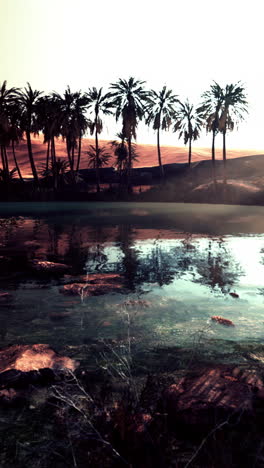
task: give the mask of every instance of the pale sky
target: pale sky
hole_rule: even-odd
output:
[[[72,90],[86,90],[92,86],[107,88],[110,82],[131,76],[147,81],[146,86],[159,91],[165,83],[182,99],[188,98],[195,104],[199,104],[201,93],[208,89],[214,79],[222,85],[242,80],[246,87],[250,106],[248,120],[228,137],[228,148],[264,149],[264,122],[262,106],[264,102],[263,0],[223,0],[216,2],[209,0],[130,0],[99,0],[0,0],[0,82],[6,79],[9,86],[23,87],[28,80],[32,87],[46,92],[53,91],[63,92],[68,83]],[[154,132],[141,125],[138,132],[138,143],[156,143]],[[109,120],[102,137],[113,139],[122,126]],[[170,132],[162,135],[162,144],[181,145],[176,134]],[[194,146],[211,146],[211,135],[204,135]],[[217,146],[221,147],[221,138],[219,134]]]

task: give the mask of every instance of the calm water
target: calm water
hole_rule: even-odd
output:
[[[264,208],[213,205],[94,203],[77,204],[73,203],[43,204],[10,203],[0,205],[0,257],[0,290],[11,293],[10,299],[0,299],[0,346],[17,343],[49,343],[57,348],[67,345],[82,345],[102,337],[123,341],[127,338],[127,322],[129,318],[131,339],[144,349],[159,345],[189,347],[197,337],[204,337],[209,342],[220,343],[222,348],[232,342],[256,341],[262,343],[264,339]],[[66,296],[59,291],[66,282],[81,281],[78,277],[95,273],[120,273],[121,288],[116,292],[94,297]],[[70,276],[43,276],[34,274],[29,265],[32,259],[46,260],[65,263],[71,267]],[[235,327],[225,327],[211,321],[211,315],[219,315],[234,322]],[[124,303],[129,300],[147,302],[135,302],[133,306]],[[230,292],[238,293],[239,298],[230,297]]]

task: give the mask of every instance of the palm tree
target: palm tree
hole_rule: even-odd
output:
[[[89,101],[88,97],[87,97],[86,93],[82,94],[80,91],[76,93],[75,108],[75,117],[78,129],[78,155],[76,169],[77,173],[79,171],[81,156],[82,138],[90,124],[90,120],[86,118],[85,113],[88,107]]]
[[[23,179],[19,166],[16,156],[15,148],[15,144],[18,144],[23,138],[23,131],[21,125],[21,115],[20,108],[19,104],[15,101],[11,102],[8,108],[9,120],[9,136],[12,147],[13,158],[15,164],[16,170],[21,181],[23,182]]]
[[[176,113],[176,121],[173,130],[175,132],[179,131],[179,139],[183,137],[185,146],[189,141],[189,146],[188,165],[191,166],[192,146],[192,141],[195,141],[199,138],[202,125],[203,125],[203,121],[201,113],[191,105],[187,99],[183,104],[181,101],[178,102],[179,106]]]
[[[79,91],[72,93],[70,87],[68,86],[65,91],[63,97],[57,93],[53,93],[53,96],[57,98],[60,104],[61,110],[61,132],[63,139],[66,139],[66,145],[69,164],[73,182],[75,181],[75,151],[78,141],[79,149],[76,170],[79,170],[81,151],[81,139],[87,128],[89,123],[84,114],[87,108],[88,100],[86,96]]]
[[[51,160],[52,164],[56,164],[56,157],[55,138],[59,137],[61,133],[61,122],[62,120],[61,103],[58,97],[54,94],[44,96],[39,99],[37,105],[37,122],[38,128],[42,131],[44,138],[43,144],[47,144],[46,167],[47,171],[49,167],[49,160],[51,155]]]
[[[225,178],[226,164],[226,134],[228,130],[233,131],[235,124],[240,123],[238,122],[245,119],[243,114],[248,113],[247,109],[248,105],[244,87],[240,81],[235,84],[231,84],[227,85],[223,91],[223,102],[220,115],[219,122],[219,129],[223,136],[223,151],[224,173]]]
[[[7,153],[6,148],[10,142],[10,126],[9,117],[8,113],[10,104],[13,103],[18,93],[18,89],[13,87],[9,89],[7,87],[7,81],[3,81],[0,87],[0,142],[1,152],[2,168],[5,173],[9,175],[9,167]]]
[[[100,114],[107,115],[112,114],[111,109],[114,106],[110,100],[111,94],[109,93],[103,94],[103,88],[98,89],[94,87],[89,89],[86,95],[89,101],[88,107],[93,114],[93,118],[89,125],[90,129],[91,135],[95,134],[95,142],[96,160],[97,162],[95,166],[96,173],[96,177],[97,191],[99,194],[100,190],[99,167],[99,150],[98,135],[102,132],[103,128],[103,123]]]
[[[88,159],[89,157],[88,166],[90,167],[97,170],[103,167],[108,165],[109,159],[111,158],[111,154],[107,152],[107,150],[106,146],[97,147],[93,145],[90,145],[88,152],[87,150]]]
[[[224,99],[223,89],[221,87],[218,83],[214,82],[214,84],[210,86],[210,90],[207,91],[202,94],[203,102],[197,111],[201,115],[202,115],[206,122],[206,128],[207,132],[212,132],[212,162],[213,166],[214,178],[215,180],[215,137],[219,130],[219,125],[220,111],[222,107]]]
[[[114,140],[110,143],[116,157],[115,166],[118,172],[119,176],[121,186],[123,181],[123,176],[126,176],[128,168],[128,153],[129,155],[128,146],[128,140],[122,132],[117,134],[118,140]],[[139,156],[136,152],[135,144],[131,143],[131,154],[132,162],[137,161]]]
[[[153,124],[152,128],[157,131],[157,142],[158,162],[159,164],[161,177],[164,178],[164,169],[162,163],[160,145],[160,130],[168,131],[172,123],[172,120],[175,115],[175,104],[178,100],[177,95],[174,95],[172,91],[165,86],[158,93],[151,89],[146,110],[147,115],[146,120],[147,125]]]
[[[22,129],[25,131],[26,135],[28,151],[29,158],[33,177],[36,185],[40,184],[39,183],[38,176],[34,160],[32,148],[31,137],[31,133],[38,133],[37,120],[37,114],[36,112],[38,99],[41,97],[42,92],[32,89],[31,85],[27,82],[27,87],[25,87],[23,91],[19,91],[17,101],[19,103],[21,110],[21,115]]]
[[[149,93],[143,89],[145,82],[143,81],[137,80],[131,76],[128,80],[119,79],[117,83],[111,84],[110,88],[112,92],[113,103],[116,108],[116,120],[122,117],[122,132],[127,139],[128,145],[128,157],[127,180],[127,188],[128,192],[132,192],[131,179],[132,157],[132,138],[136,139],[136,130],[139,121],[143,119],[145,110],[144,105],[149,97]]]
[[[55,191],[62,185],[64,184],[67,177],[69,167],[69,163],[65,159],[57,158],[59,159],[51,160],[51,161],[47,169],[46,167],[45,167],[42,172],[42,176],[47,180],[51,177],[53,180],[53,187]]]

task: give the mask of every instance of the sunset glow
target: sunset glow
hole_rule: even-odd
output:
[[[134,76],[147,81],[147,87],[159,90],[165,83],[184,100],[187,96],[193,103],[199,103],[201,94],[215,80],[223,85],[241,80],[245,85],[248,93],[249,115],[246,121],[228,137],[228,148],[260,150],[264,148],[262,115],[263,91],[262,85],[264,78],[262,55],[262,1],[252,0],[249,10],[247,2],[223,0],[221,7],[216,12],[209,0],[183,2],[166,0],[160,5],[152,2],[135,0],[132,4],[120,0],[102,1],[99,8],[95,2],[80,0],[73,2],[69,0],[11,0],[7,1],[1,0],[0,35],[1,46],[0,55],[1,80],[7,79],[8,85],[23,87],[28,80],[34,88],[49,92],[55,90],[62,93],[68,84],[75,90],[86,90],[91,86],[102,86],[106,88],[120,77]],[[137,142],[155,144],[155,134],[140,123]],[[109,118],[103,135],[103,139],[113,139],[118,130],[113,118]],[[182,146],[175,134],[170,132],[162,134],[162,144]],[[210,147],[210,136],[204,134],[194,147]],[[221,148],[220,135],[215,142]],[[127,34],[130,24],[133,32]]]

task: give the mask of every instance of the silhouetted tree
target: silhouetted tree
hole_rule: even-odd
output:
[[[12,152],[16,170],[21,181],[23,182],[23,178],[20,169],[17,159],[15,149],[15,144],[18,144],[23,138],[23,132],[21,124],[21,115],[19,103],[13,100],[8,107],[9,127],[9,136],[10,142],[12,146]]]
[[[158,162],[159,164],[161,177],[164,178],[164,169],[162,163],[160,144],[160,130],[169,130],[172,123],[173,118],[175,115],[175,104],[178,100],[177,95],[173,94],[173,91],[164,86],[160,92],[158,92],[151,90],[148,98],[148,102],[146,108],[146,121],[147,125],[152,124],[152,128],[157,131],[157,142]]]
[[[128,140],[122,132],[116,135],[120,140],[114,140],[110,143],[116,157],[115,166],[118,172],[121,186],[125,177],[126,178],[128,168],[129,160]],[[136,151],[136,145],[132,143],[131,146],[131,156],[132,162],[137,161],[139,156]]]
[[[107,165],[111,156],[111,154],[107,152],[107,150],[106,146],[102,146],[97,148],[95,146],[91,145],[90,146],[88,152],[87,150],[88,160],[88,166],[94,169],[98,170],[103,167]],[[98,183],[98,178],[97,181]]]
[[[117,83],[111,84],[110,88],[112,92],[113,103],[116,108],[116,121],[121,117],[123,126],[122,128],[122,132],[127,139],[128,143],[128,159],[127,182],[127,188],[128,192],[132,192],[131,179],[132,157],[132,138],[136,139],[136,132],[138,121],[143,119],[145,110],[144,104],[146,104],[149,94],[143,87],[145,83],[144,81],[137,80],[131,76],[128,80],[119,79]]]
[[[55,191],[65,185],[65,182],[69,181],[68,180],[67,175],[70,173],[68,172],[69,166],[69,162],[60,158],[51,161],[48,168],[49,169],[45,168],[42,172],[42,176],[47,180],[52,177],[53,183],[53,187]]]
[[[38,100],[42,93],[37,90],[33,90],[30,84],[28,82],[26,86],[23,91],[19,91],[17,101],[19,103],[21,111],[21,122],[23,131],[25,131],[26,135],[28,151],[29,158],[33,177],[37,186],[39,182],[38,176],[34,160],[32,148],[31,137],[31,133],[38,134],[37,117],[37,112],[36,114],[37,104]]]
[[[210,86],[210,90],[209,90],[202,94],[203,103],[201,105],[198,109],[198,113],[203,116],[206,122],[206,128],[207,132],[212,132],[212,155],[213,177],[215,181],[215,137],[219,130],[219,122],[221,109],[224,101],[224,97],[223,90],[218,83],[214,82],[214,84]]]
[[[192,147],[192,141],[196,141],[199,137],[203,121],[201,113],[190,104],[188,100],[183,103],[179,101],[179,106],[176,113],[176,121],[173,130],[175,132],[179,132],[179,138],[183,137],[185,146],[189,141],[189,147],[188,162],[189,166],[191,165]]]
[[[77,171],[79,169],[81,152],[81,139],[85,132],[88,126],[88,120],[85,116],[86,108],[87,110],[88,101],[87,97],[79,91],[72,93],[69,85],[62,96],[54,92],[54,96],[59,100],[61,109],[61,135],[66,141],[67,154],[73,182],[75,181],[75,151],[78,141],[79,147],[78,158],[76,168]]]
[[[92,113],[93,117],[89,124],[91,135],[95,134],[95,148],[96,158],[95,163],[97,192],[100,193],[99,161],[100,151],[98,140],[98,135],[102,132],[103,128],[103,122],[100,115],[108,115],[112,114],[111,110],[113,105],[110,99],[111,96],[110,93],[103,94],[103,88],[98,89],[94,87],[89,89],[86,95],[88,99],[88,107]]]
[[[9,166],[7,153],[6,149],[10,142],[10,131],[9,110],[10,106],[14,101],[18,93],[18,89],[13,87],[8,89],[7,86],[7,81],[4,81],[0,87],[0,141],[1,153],[2,169],[7,176],[9,173]]]
[[[42,132],[44,137],[44,143],[47,143],[46,167],[47,171],[49,167],[49,160],[51,155],[51,164],[56,165],[56,159],[55,138],[59,137],[61,133],[62,118],[63,118],[61,101],[56,94],[53,94],[41,97],[38,101],[37,106],[37,124],[39,128]]]
[[[248,105],[244,87],[239,81],[238,83],[226,85],[225,89],[223,89],[223,100],[219,122],[219,129],[222,133],[223,137],[223,152],[224,174],[224,180],[226,180],[226,135],[227,131],[233,131],[235,125],[238,125],[239,122],[244,119],[244,114],[248,113],[247,107]]]

